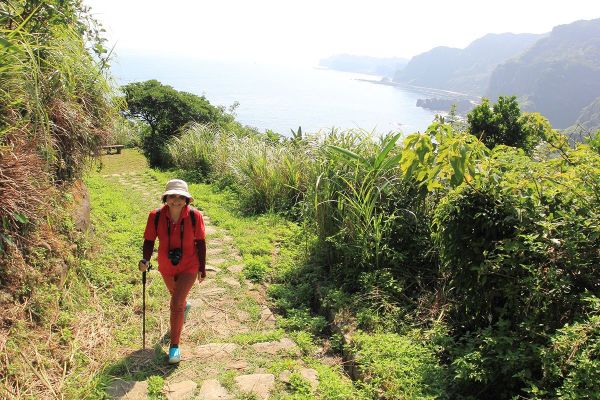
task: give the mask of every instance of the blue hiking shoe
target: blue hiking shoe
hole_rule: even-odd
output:
[[[186,305],[184,313],[184,324],[187,320],[187,319],[191,306],[191,304],[188,300],[188,302],[186,302]]]
[[[181,356],[179,347],[170,347],[169,352],[169,361],[168,359],[169,364],[177,364],[181,361]]]

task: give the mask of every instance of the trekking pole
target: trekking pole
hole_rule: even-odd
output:
[[[143,350],[147,349],[146,348],[145,331],[145,306],[146,278],[146,271],[143,271],[142,275],[143,291]]]
[[[146,334],[145,336],[146,331],[145,326],[146,328],[145,319],[145,314],[146,304],[145,300],[146,296],[146,281],[147,271],[150,270],[150,264],[148,264],[148,267],[146,271],[143,271],[142,275],[143,291],[143,333],[142,331],[143,337],[143,350],[147,349],[146,348]]]

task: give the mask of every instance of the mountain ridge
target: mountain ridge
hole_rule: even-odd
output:
[[[486,96],[494,99],[501,95],[517,95],[524,109],[539,112],[546,116],[555,127],[562,129],[572,125],[579,117],[583,109],[592,103],[600,94],[600,19],[576,21],[570,24],[556,26],[547,37],[540,39],[526,52],[498,66],[492,74]]]
[[[425,86],[462,92],[474,95],[481,95],[485,93],[491,75],[496,66],[522,52],[545,35],[502,33],[500,34],[488,34],[471,42],[466,48],[462,49],[443,46],[436,47],[411,59],[405,68],[398,70],[394,76],[394,82]]]

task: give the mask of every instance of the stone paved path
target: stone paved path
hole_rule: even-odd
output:
[[[317,371],[303,366],[300,350],[291,338],[281,337],[276,340],[259,340],[263,337],[282,335],[280,331],[275,331],[276,318],[269,308],[262,285],[256,285],[244,279],[242,259],[229,233],[211,223],[210,215],[204,215],[207,234],[207,251],[208,277],[202,284],[194,286],[188,298],[192,307],[183,331],[181,341],[182,361],[177,367],[169,366],[166,361],[168,346],[168,297],[156,299],[159,304],[160,326],[155,347],[140,364],[140,372],[152,370],[152,375],[162,375],[165,383],[160,396],[151,398],[216,400],[221,399],[251,398],[266,399],[276,393],[280,399],[284,394],[291,374],[295,372],[305,378],[314,389],[318,383]],[[132,196],[138,196],[149,209],[159,206],[163,186],[148,172],[103,175],[106,180],[123,185]],[[149,386],[147,380],[129,381],[116,379],[107,390],[108,397],[114,399],[149,399]],[[296,366],[296,371],[285,370],[276,376],[269,367],[283,360]],[[151,271],[149,278],[153,285],[163,285],[157,271]],[[255,340],[246,339],[252,337],[259,338]]]

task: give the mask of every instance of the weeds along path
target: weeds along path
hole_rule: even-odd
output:
[[[148,211],[158,206],[165,182],[170,176],[148,169],[142,156],[131,150],[122,154],[104,157],[102,169],[92,174],[87,181],[91,196],[99,263],[119,271],[125,281],[112,286],[113,301],[121,303],[122,325],[115,329],[115,356],[97,377],[95,393],[98,398],[133,399],[246,399],[289,398],[291,385],[296,392],[301,389],[305,399],[324,398],[315,394],[319,386],[319,368],[322,376],[331,375],[331,369],[304,357],[302,349],[280,329],[276,329],[276,319],[267,304],[263,286],[244,280],[242,258],[229,232],[212,224],[210,216],[203,210],[207,235],[207,280],[194,286],[187,299],[193,304],[181,338],[182,360],[178,366],[167,365],[169,325],[168,295],[159,273],[154,269],[148,275],[146,316],[147,350],[141,351],[141,279],[136,264],[140,256],[140,246]],[[191,190],[200,209],[207,200],[195,192],[192,185]],[[114,287],[121,287],[129,283],[127,287],[115,291]]]

